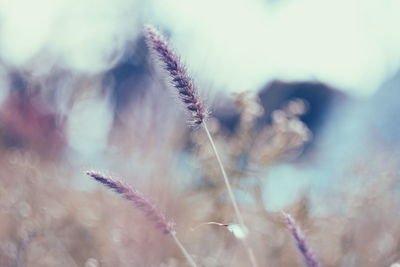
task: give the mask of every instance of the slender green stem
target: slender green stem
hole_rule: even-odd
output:
[[[216,158],[222,174],[223,176],[226,187],[231,201],[234,208],[235,214],[237,218],[238,222],[243,229],[243,231],[246,231],[246,229],[243,218],[239,209],[234,195],[227,175],[214,142],[206,123],[204,121],[203,124],[206,133],[211,145]]]
[[[170,232],[170,233],[178,247],[179,247],[181,251],[189,263],[192,267],[197,267],[196,263],[195,262],[191,256],[180,241],[177,237],[176,234],[176,232]]]
[[[253,267],[258,267],[258,264],[256,260],[255,256],[246,239],[242,239],[243,244],[245,248],[249,258],[251,262]]]
[[[224,179],[225,184],[231,201],[235,212],[235,214],[239,224],[243,231],[248,231],[248,230],[244,222],[243,216],[242,215],[237,204],[237,202],[232,190],[229,180],[216,147],[213,139],[210,133],[206,123],[207,122],[203,121],[203,126],[206,133],[219,166]],[[257,267],[258,265],[255,258],[254,254],[250,247],[247,243],[245,239],[241,239],[246,249],[246,251],[249,257],[253,267]]]

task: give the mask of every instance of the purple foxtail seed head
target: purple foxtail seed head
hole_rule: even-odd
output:
[[[88,171],[86,174],[107,187],[111,189],[132,203],[138,209],[144,213],[147,218],[155,224],[157,228],[161,229],[164,234],[168,234],[175,231],[175,223],[171,220],[167,220],[164,214],[151,202],[146,198],[139,192],[133,188],[119,181],[106,176],[96,172]]]
[[[160,32],[150,25],[146,25],[145,30],[147,43],[150,49],[159,61],[164,69],[168,74],[170,78],[170,81],[177,90],[178,96],[191,114],[193,123],[199,125],[208,117],[208,111],[199,97],[197,89],[194,84],[192,78],[188,75],[184,65],[168,42]]]
[[[289,214],[282,212],[285,218],[287,226],[291,234],[295,241],[297,247],[299,251],[302,255],[305,263],[308,267],[321,267],[321,265],[316,256],[312,250],[309,246],[300,228],[290,214]]]

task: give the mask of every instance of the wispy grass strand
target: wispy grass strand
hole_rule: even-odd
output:
[[[321,265],[316,256],[311,248],[308,244],[300,228],[295,221],[291,215],[284,212],[282,212],[284,217],[285,217],[286,223],[299,251],[302,255],[305,263],[307,267],[321,267]]]
[[[159,229],[165,234],[170,234],[177,245],[189,263],[192,267],[196,267],[196,264],[193,259],[182,244],[178,238],[176,234],[175,227],[175,222],[171,220],[167,220],[164,214],[151,202],[142,194],[138,191],[131,187],[126,184],[112,178],[99,173],[98,172],[88,171],[86,174],[115,192],[132,203],[138,209],[143,212],[148,219],[155,224],[155,226]]]
[[[210,142],[219,166],[231,201],[239,224],[243,231],[247,234],[248,230],[245,224],[231,187],[230,182],[223,165],[213,139],[208,128],[205,120],[208,116],[208,112],[199,96],[198,92],[191,78],[187,73],[186,68],[168,42],[160,32],[151,26],[146,26],[145,30],[147,42],[150,49],[161,63],[162,66],[168,73],[173,86],[178,90],[179,97],[186,106],[187,110],[189,110],[193,118],[192,122],[198,125],[202,125]],[[254,255],[250,247],[244,238],[242,240],[253,266],[256,267],[257,265]]]

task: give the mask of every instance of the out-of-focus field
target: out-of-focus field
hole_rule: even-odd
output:
[[[235,220],[219,170],[204,132],[200,129],[187,127],[183,110],[163,88],[151,91],[114,115],[102,144],[93,144],[78,151],[76,142],[82,146],[99,135],[89,131],[100,131],[100,128],[68,129],[68,124],[85,116],[91,126],[91,117],[84,114],[85,109],[108,97],[94,94],[97,90],[82,92],[71,103],[72,109],[60,118],[58,112],[50,112],[50,103],[36,102],[28,85],[16,99],[13,94],[3,103],[0,121],[1,132],[0,177],[0,266],[186,266],[186,262],[169,236],[164,236],[138,211],[123,199],[91,181],[83,172],[89,169],[96,169],[121,178],[147,194],[168,216],[176,221],[178,235],[200,266],[250,266],[241,243],[226,228],[203,223],[208,222],[231,223]],[[268,122],[259,122],[265,111],[258,97],[241,94],[229,98],[218,96],[226,100],[236,117],[235,126],[230,131],[218,108],[215,113],[219,120],[211,116],[209,123],[231,178],[244,216],[250,230],[248,241],[255,253],[259,266],[302,266],[302,260],[284,223],[280,209],[292,214],[304,231],[309,243],[324,266],[389,266],[399,260],[400,238],[398,199],[398,160],[379,139],[368,139],[369,153],[356,153],[343,164],[340,160],[321,163],[319,157],[328,159],[330,154],[338,155],[335,146],[351,145],[338,139],[331,151],[322,151],[324,142],[313,141],[313,134],[300,119],[312,106],[307,106],[304,100],[294,99],[283,102],[280,109],[271,112]],[[276,209],[268,204],[280,195],[288,199]],[[319,176],[303,170],[318,170],[321,176],[305,181],[300,176],[310,175]],[[297,166],[292,171],[279,177],[279,169],[283,166]],[[299,190],[292,190],[300,178],[304,183]],[[332,117],[334,127],[345,121]],[[75,114],[74,107],[80,103],[83,111]],[[82,141],[72,136],[79,133]],[[112,114],[115,109],[106,109]],[[274,179],[279,182],[267,183]]]
[[[140,1],[128,0],[104,1],[1,1],[0,2],[0,267],[145,267],[190,266],[169,234],[165,236],[133,205],[87,176],[86,171],[95,170],[125,181],[146,195],[176,224],[177,235],[199,266],[216,267],[234,267],[251,266],[243,244],[227,227],[209,223],[237,224],[236,218],[218,165],[203,127],[190,127],[188,117],[161,69],[151,58],[142,33],[143,22],[156,22],[180,55],[211,113],[207,122],[229,177],[249,232],[246,241],[253,251],[259,266],[278,267],[306,266],[282,215],[282,211],[291,214],[303,231],[309,245],[324,267],[391,267],[400,262],[400,196],[399,139],[400,133],[398,95],[400,76],[398,69],[398,38],[390,37],[397,26],[396,1],[387,1],[388,7],[374,5],[361,16],[356,2],[353,13],[342,7],[348,1],[334,1],[326,7],[318,1],[279,1],[225,1],[221,4],[203,0],[193,7],[180,1]],[[383,21],[385,7],[389,9],[387,26]]]

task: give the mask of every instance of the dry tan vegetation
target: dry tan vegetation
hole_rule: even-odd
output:
[[[42,157],[38,151],[3,147],[1,151],[0,218],[0,266],[186,266],[186,262],[173,242],[154,228],[141,213],[135,210],[124,200],[100,187],[93,190],[83,190],[75,181],[86,178],[83,173],[85,166],[70,163],[66,158],[51,160]],[[110,147],[115,148],[107,152],[107,158],[115,158],[110,169],[148,194],[176,222],[180,238],[200,266],[248,266],[249,262],[240,243],[226,228],[213,225],[198,225],[210,221],[230,223],[234,221],[234,213],[228,201],[218,169],[213,163],[211,149],[205,141],[205,134],[196,130],[190,134],[177,121],[168,125],[159,125],[145,135],[135,136],[134,132],[114,128],[114,134],[125,138],[110,139]],[[315,203],[312,203],[306,193],[287,209],[296,219],[324,266],[387,266],[399,260],[400,239],[398,202],[395,189],[397,185],[395,160],[386,157],[384,151],[377,151],[376,155],[369,155],[348,171],[348,179],[358,179],[363,186],[356,192],[328,194],[321,202],[341,202],[345,210],[325,216],[312,216]],[[252,127],[249,118],[254,109],[242,108],[241,125],[236,134],[229,137],[221,132],[217,121],[209,121],[228,168],[235,189],[248,192],[253,204],[241,204],[241,208],[250,231],[249,242],[255,253],[260,266],[302,266],[302,260],[284,224],[281,214],[267,211],[262,198],[263,189],[257,181],[269,178],[256,175],[258,169],[272,166],[296,150],[301,149],[296,140],[309,140],[291,132],[289,128],[282,126],[282,118],[275,120],[258,134],[246,130]],[[197,163],[181,165],[182,153],[190,153]],[[244,168],[239,164],[238,156],[242,153],[248,153],[250,164]],[[134,167],[130,167],[130,157],[137,153],[141,155]],[[297,119],[284,111],[280,111],[279,117]],[[243,185],[242,180],[254,180],[252,185]],[[266,159],[265,154],[275,155]],[[164,127],[165,131],[159,131],[158,127]],[[265,133],[271,137],[265,140]],[[190,142],[195,145],[187,147]]]
[[[139,102],[117,115],[120,122],[111,129],[103,154],[84,159],[69,149],[64,140],[44,137],[35,123],[35,117],[29,120],[11,116],[0,116],[0,126],[3,134],[17,119],[23,130],[11,134],[24,133],[19,137],[23,142],[17,146],[2,135],[0,155],[0,266],[8,267],[143,266],[187,266],[187,262],[171,238],[154,228],[153,224],[127,201],[89,180],[83,173],[91,168],[112,173],[133,185],[152,199],[160,209],[176,222],[176,230],[182,242],[199,266],[251,266],[244,245],[249,246],[254,253],[259,266],[300,266],[304,264],[281,213],[268,210],[265,199],[265,180],[269,179],[268,171],[283,162],[296,164],[306,144],[312,140],[313,134],[299,118],[306,110],[306,104],[300,99],[294,100],[272,113],[271,124],[260,126],[256,124],[263,111],[256,95],[240,94],[235,96],[236,107],[240,114],[239,125],[233,133],[228,134],[218,119],[212,117],[207,120],[208,127],[215,140],[234,190],[249,233],[244,244],[224,226],[206,223],[211,222],[230,225],[238,223],[206,133],[200,129],[185,127],[185,120],[164,96],[150,92]],[[335,177],[335,183],[342,185],[314,198],[305,190],[284,210],[293,216],[304,233],[309,245],[324,266],[389,266],[400,260],[400,240],[397,160],[376,142],[370,142],[375,149],[373,154],[367,154],[354,159],[345,173],[346,177]],[[203,106],[191,107],[198,102],[190,100],[190,110],[195,113],[198,125],[204,122]],[[326,208],[325,213],[316,212],[321,205]],[[55,148],[49,155],[48,147]]]

